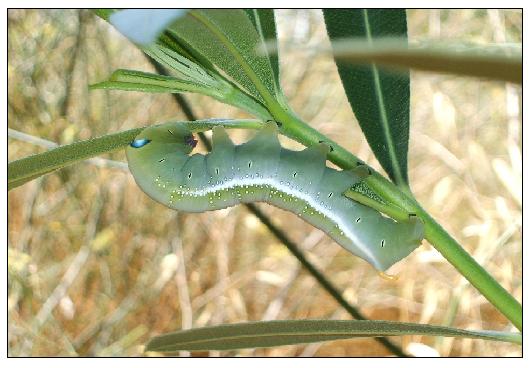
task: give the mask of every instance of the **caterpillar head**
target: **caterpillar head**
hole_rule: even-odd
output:
[[[192,134],[192,133],[184,124],[176,123],[168,123],[162,125],[146,128],[132,141],[127,149],[128,154],[136,153],[141,151],[145,154],[153,149],[159,149],[162,147],[172,147],[172,149],[182,153],[188,154],[195,148],[197,141]]]

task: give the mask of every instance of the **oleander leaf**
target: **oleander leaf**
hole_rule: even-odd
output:
[[[158,44],[174,51],[191,61],[216,74],[216,69],[211,62],[200,54],[189,48],[187,44],[183,42],[169,31],[167,27],[159,36],[157,43]],[[92,9],[93,13],[108,22],[109,22],[112,15],[119,11],[118,9]],[[144,46],[137,44],[140,48],[144,50]]]
[[[384,321],[356,320],[286,320],[284,321],[265,321],[230,324],[184,330],[154,337],[147,343],[146,350],[172,353],[184,350],[188,351],[209,350],[229,350],[299,344],[365,337],[420,335],[470,338],[501,341],[522,344],[522,338],[520,334],[514,333],[505,333],[494,331],[474,331],[433,325]]]
[[[92,89],[107,89],[116,90],[137,91],[155,93],[172,93],[191,92],[208,93],[212,92],[212,87],[208,87],[198,82],[150,73],[131,70],[119,69],[114,72],[107,81],[94,84],[89,87]]]
[[[339,73],[351,107],[359,123],[372,150],[383,168],[394,182],[403,187],[408,186],[407,159],[409,134],[410,102],[410,83],[408,74],[390,72],[374,65],[355,65],[336,60]],[[323,12],[329,36],[334,45],[334,40],[349,38],[365,38],[369,45],[380,37],[402,37],[405,45],[408,43],[406,13],[403,9],[344,9],[340,10],[324,9]]]
[[[138,71],[119,69],[113,73],[107,81],[96,83],[90,86],[91,89],[101,89],[145,92],[152,93],[198,93],[209,96],[217,100],[234,106],[244,110],[255,116],[265,120],[270,119],[270,115],[264,106],[239,89],[223,80],[212,77],[206,74],[199,77],[194,76],[194,72],[190,72],[180,78]],[[174,68],[174,72],[180,70]]]
[[[137,128],[117,133],[111,134],[58,147],[45,152],[30,156],[14,161],[8,163],[8,190],[15,188],[31,180],[77,162],[102,154],[114,151],[127,145],[143,128]]]

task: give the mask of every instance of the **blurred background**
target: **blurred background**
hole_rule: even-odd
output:
[[[9,352],[10,356],[105,355],[143,356],[143,345],[152,336],[181,329],[243,321],[277,319],[348,319],[352,318],[335,302],[253,215],[242,206],[199,214],[177,213],[155,202],[142,193],[129,173],[119,165],[96,165],[84,162],[30,182],[8,193],[9,321]],[[517,300],[522,301],[522,191],[521,88],[515,85],[452,76],[413,72],[411,82],[410,178],[413,191],[422,204]],[[135,47],[108,24],[86,10],[8,10],[8,128],[61,144],[153,123],[186,119],[171,95],[115,91],[89,91],[88,85],[106,79],[117,67],[153,72],[153,67]],[[369,264],[353,256],[323,234],[290,213],[262,204],[259,205],[305,252],[312,262],[369,318],[444,325],[470,329],[512,330],[510,324],[435,251],[426,243],[390,270],[397,280],[383,279]],[[288,42],[323,46],[328,42],[321,14],[318,10],[281,10],[276,13],[281,44],[282,84],[293,107],[307,122],[380,170],[353,116],[330,56],[303,56],[282,46]],[[410,40],[464,41],[481,44],[522,42],[522,12],[515,10],[408,10]],[[410,354],[425,356],[521,356],[521,348],[512,344],[478,340],[412,336],[392,339]],[[353,339],[326,343],[226,352],[192,353],[197,356],[386,356],[391,354],[373,339]],[[198,118],[247,117],[245,113],[201,95],[186,95]],[[29,137],[8,140],[9,161],[46,150]],[[231,132],[234,141],[246,141],[248,132]],[[125,162],[122,150],[103,158]],[[302,147],[284,138],[283,144],[295,150]]]

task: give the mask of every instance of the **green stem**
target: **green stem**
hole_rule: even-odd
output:
[[[522,307],[516,299],[508,292],[479,264],[469,255],[453,237],[449,234],[411,197],[397,189],[393,184],[383,177],[379,175],[372,175],[366,179],[366,184],[380,196],[389,201],[403,208],[410,213],[414,213],[424,222],[425,237],[460,273],[504,315],[522,332]]]
[[[425,226],[425,237],[478,291],[482,294],[522,332],[522,307],[516,299],[507,291],[479,264],[463,249],[457,241],[453,238],[427,213],[420,207],[417,213],[424,222]]]
[[[463,276],[522,332],[522,307],[516,299],[509,293],[481,266],[414,200],[409,191],[404,191],[373,170],[371,170],[372,175],[365,179],[366,183],[375,193],[388,202],[400,207],[409,213],[415,213],[424,222],[426,238]],[[328,156],[329,160],[344,169],[350,169],[364,162],[314,129],[297,117],[294,113],[285,110],[278,104],[277,106],[268,106],[275,119],[282,124],[281,129],[282,133],[307,146],[323,141],[329,144],[333,149]]]

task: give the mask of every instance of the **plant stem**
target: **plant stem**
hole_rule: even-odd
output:
[[[376,174],[366,178],[366,184],[380,196],[411,213],[415,213],[424,223],[425,237],[435,248],[496,308],[514,324],[522,332],[522,307],[516,299],[507,291],[479,264],[462,247],[443,227],[431,217],[411,195],[403,192],[381,175]]]
[[[496,308],[512,322],[522,332],[522,307],[516,299],[509,293],[481,266],[462,248],[460,244],[449,235],[415,200],[408,191],[405,192],[371,168],[372,175],[365,179],[366,184],[380,197],[410,213],[414,213],[424,222],[425,234],[426,239]],[[307,146],[315,144],[319,141],[326,141],[333,149],[328,156],[329,160],[344,169],[350,169],[359,164],[366,164],[346,150],[318,132],[298,118],[294,113],[285,110],[278,105],[273,109],[270,105],[270,110],[277,121],[282,123],[281,129],[284,134]]]
[[[423,208],[419,207],[417,213],[424,222],[425,226],[425,237],[478,291],[482,294],[522,332],[522,307],[516,299],[507,291],[479,264],[461,247],[459,243],[446,232]]]
[[[460,273],[504,315],[522,332],[522,307],[517,300],[500,285],[494,278],[465,251],[457,241],[453,238],[411,197],[397,189],[392,183],[380,175],[372,175],[366,179],[366,184],[375,191],[378,195],[395,204],[403,208],[410,213],[414,213],[424,222],[425,237]]]

